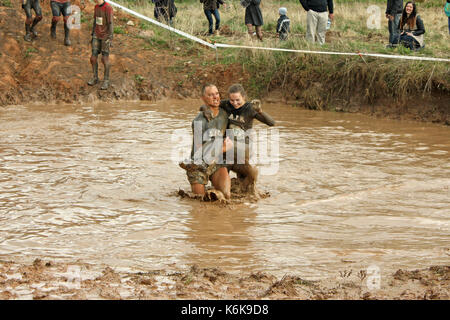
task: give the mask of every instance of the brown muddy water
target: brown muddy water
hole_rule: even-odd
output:
[[[181,269],[196,264],[202,267],[218,266],[229,272],[265,271],[276,275],[295,274],[311,279],[337,275],[339,271],[377,266],[383,274],[400,268],[409,269],[450,262],[450,128],[437,125],[409,122],[378,120],[360,115],[307,111],[283,105],[264,105],[264,109],[277,120],[280,153],[278,173],[271,175],[261,175],[258,186],[272,195],[256,203],[222,206],[179,198],[174,195],[179,188],[190,189],[185,174],[171,158],[175,154],[190,151],[190,124],[201,102],[197,100],[151,103],[125,102],[109,104],[9,106],[0,109],[0,259],[31,261],[36,258],[70,262],[78,260],[129,270]],[[174,133],[187,132],[187,139],[178,139]],[[256,129],[267,129],[259,123]]]

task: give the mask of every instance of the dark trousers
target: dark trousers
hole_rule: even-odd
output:
[[[213,10],[204,10],[204,12],[208,20],[209,24],[209,34],[213,34],[213,20],[212,16],[214,15],[216,21],[215,26],[215,30],[218,30],[220,27],[220,17],[219,10],[217,9]]]
[[[395,40],[396,42],[394,43],[398,43],[411,50],[416,50],[420,48],[420,45],[418,41],[411,36],[407,35],[406,36],[406,33],[399,35]]]
[[[37,17],[38,16],[42,16],[42,11],[40,5],[39,0],[28,0],[25,5],[24,11],[25,11],[28,20],[32,18],[32,8],[35,12]]]
[[[402,14],[401,13],[399,14],[395,14],[394,17],[393,21],[389,20],[388,22],[389,36],[389,43],[392,44],[397,44],[399,43],[394,41],[398,41],[399,31],[398,27],[399,25]]]
[[[51,6],[52,14],[54,17],[58,17],[62,15],[61,14],[65,17],[71,16],[69,15],[71,14],[70,9],[71,5],[70,2],[63,3],[59,3],[54,1],[51,1]]]

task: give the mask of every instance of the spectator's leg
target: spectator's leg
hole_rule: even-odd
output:
[[[250,36],[251,38],[253,35],[253,25],[251,24],[247,24],[248,33]]]
[[[450,17],[448,17],[448,21],[449,35],[450,33]]]
[[[399,30],[398,28],[401,17],[401,14],[396,14],[395,13],[393,21],[389,20],[388,24],[389,30],[389,44],[394,46],[398,45],[399,34]]]
[[[255,26],[257,36],[260,41],[264,40],[263,39],[262,30],[262,26]]]
[[[324,43],[325,45],[325,38],[326,30],[328,19],[328,12],[321,12],[323,13],[318,13],[317,26],[317,37],[319,44],[323,45]]]
[[[209,35],[212,35],[213,33],[213,26],[214,20],[213,22],[212,14],[211,10],[209,10],[205,9],[204,11],[205,15],[207,18],[209,24],[209,28],[208,31]]]
[[[215,30],[219,30],[220,28],[220,14],[218,9],[216,9],[214,10],[214,14],[216,21],[215,26]]]
[[[309,10],[307,13],[307,23],[306,40],[311,42],[314,43],[315,39],[315,32],[317,28],[317,19],[316,12],[312,11],[314,10]]]

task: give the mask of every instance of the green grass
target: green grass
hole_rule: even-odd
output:
[[[31,47],[27,49],[24,54],[25,58],[26,58],[30,57],[33,53],[37,53],[38,51],[38,50],[32,47]]]
[[[12,8],[13,7],[11,1],[12,0],[0,0],[0,4],[1,6],[10,7]]]
[[[199,64],[205,67],[216,64],[240,64],[251,77],[246,85],[250,94],[263,95],[273,89],[281,89],[295,99],[301,100],[309,109],[336,108],[330,99],[333,95],[341,98],[359,94],[370,103],[382,97],[402,99],[413,93],[422,93],[429,83],[434,90],[450,94],[450,71],[448,63],[438,63],[365,57],[347,56],[312,55],[272,51],[218,48],[218,61],[214,58],[214,54],[210,49],[153,25],[141,22],[139,28],[153,30],[154,36],[148,39],[145,49],[171,49],[173,54],[191,59],[207,55],[211,57]],[[447,19],[442,9],[443,5],[441,1],[429,0],[418,4],[420,13],[424,20],[426,30],[425,39],[426,47],[416,53],[401,46],[395,49],[386,49],[388,38],[387,21],[384,16],[386,0],[335,0],[335,19],[327,36],[327,43],[322,46],[305,41],[306,21],[306,14],[297,0],[282,1],[288,9],[288,15],[291,19],[291,34],[288,41],[281,42],[276,38],[275,29],[280,1],[265,0],[262,11],[265,23],[263,27],[265,38],[263,43],[249,39],[244,22],[244,11],[237,1],[231,1],[235,6],[221,11],[222,26],[227,26],[232,33],[213,37],[203,37],[207,27],[206,19],[201,9],[201,4],[196,1],[187,0],[182,2],[176,1],[178,8],[178,14],[175,20],[175,27],[198,37],[223,43],[307,50],[350,52],[363,52],[415,56],[440,57],[447,58],[450,51],[450,42],[448,38]],[[380,8],[381,29],[369,29],[366,24],[368,18],[367,7],[376,3]],[[153,6],[143,1],[141,6],[134,6],[129,2],[134,9],[153,18]],[[181,65],[173,67],[173,72],[184,72]],[[176,51],[176,46],[182,49]]]
[[[114,26],[114,34],[124,34],[126,33],[124,29],[120,26]]]

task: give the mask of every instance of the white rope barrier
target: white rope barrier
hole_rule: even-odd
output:
[[[233,48],[250,49],[274,51],[289,52],[311,54],[339,55],[354,56],[366,56],[393,59],[415,60],[424,61],[446,62],[450,62],[450,59],[429,57],[411,56],[391,55],[385,54],[363,53],[343,52],[321,51],[302,50],[264,47],[260,47],[237,45],[216,43],[212,44],[199,38],[182,31],[174,28],[136,12],[112,1],[107,0],[108,3],[122,10],[142,19],[175,33],[211,48],[217,50],[217,48]]]

